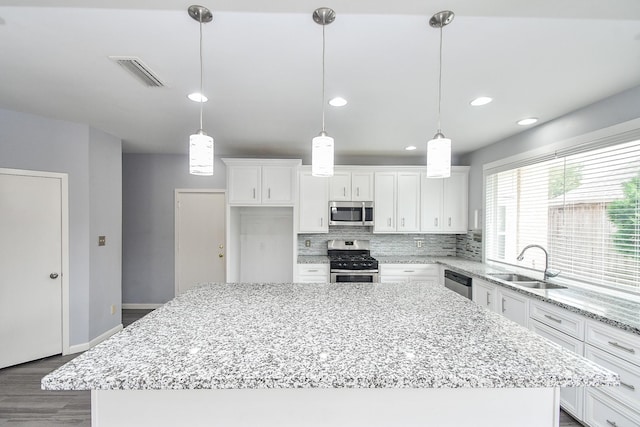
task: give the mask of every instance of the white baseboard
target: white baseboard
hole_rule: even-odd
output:
[[[122,305],[122,309],[156,309],[162,306],[164,304],[150,304],[130,303],[123,303]]]
[[[93,339],[88,343],[84,343],[70,346],[69,351],[70,352],[66,354],[71,354],[83,352],[91,348],[115,334],[123,329],[123,325],[120,324],[105,332],[97,337]]]

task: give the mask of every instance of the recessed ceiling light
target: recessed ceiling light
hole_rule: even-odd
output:
[[[475,106],[482,106],[492,102],[493,99],[490,97],[483,96],[473,99],[470,103],[470,105]]]
[[[416,150],[417,148],[416,146],[410,145],[412,146],[407,146],[405,149],[405,150],[410,151]]]
[[[208,100],[208,98],[202,94],[195,92],[197,93],[192,93],[188,95],[188,98],[193,101],[196,102],[207,102]]]
[[[337,107],[341,107],[346,105],[347,104],[347,100],[341,97],[335,97],[328,101],[331,106]]]
[[[518,125],[525,126],[533,124],[537,122],[538,120],[538,118],[531,117],[533,118],[528,118],[522,119],[517,122]]]

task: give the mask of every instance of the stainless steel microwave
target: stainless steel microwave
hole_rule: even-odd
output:
[[[367,226],[374,226],[374,219],[373,202],[371,201],[354,202],[342,201],[329,202],[329,225]]]

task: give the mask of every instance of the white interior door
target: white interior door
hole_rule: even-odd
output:
[[[0,348],[0,368],[61,353],[62,346],[62,180],[58,178],[0,173]]]
[[[176,296],[199,283],[216,282],[225,282],[226,278],[225,269],[225,258],[226,254],[225,241],[225,196],[224,192],[176,190],[176,226],[175,230],[176,250]]]

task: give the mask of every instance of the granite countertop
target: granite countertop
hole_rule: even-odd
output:
[[[602,386],[619,384],[616,375],[497,314],[478,306],[471,301],[435,283],[351,284],[208,284],[191,289],[43,378],[42,387],[48,390],[72,390],[302,388],[519,388],[570,386]]]
[[[526,288],[495,279],[489,273],[511,271],[522,273],[527,276],[540,278],[542,273],[523,272],[516,269],[507,269],[488,265],[483,263],[451,257],[431,258],[431,260],[457,271],[505,287],[533,298],[553,304],[586,317],[591,318],[632,333],[640,335],[640,301],[633,300],[631,297],[627,298],[584,287],[574,286],[564,281],[556,280],[550,281],[561,283],[568,287],[564,289],[551,289],[547,290]]]

